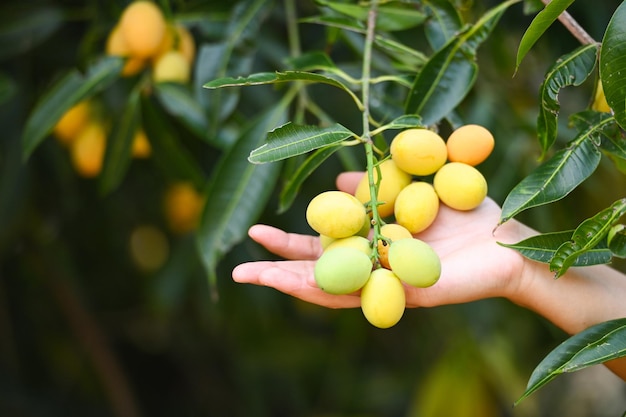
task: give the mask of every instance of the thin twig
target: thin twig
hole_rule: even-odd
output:
[[[580,25],[566,10],[559,15],[558,19],[565,27],[580,43],[584,45],[593,44],[597,43]],[[552,0],[541,0],[547,6]]]

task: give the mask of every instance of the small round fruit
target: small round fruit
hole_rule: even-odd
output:
[[[153,78],[155,82],[172,82],[185,83],[189,82],[191,69],[189,64],[183,54],[177,51],[170,51],[161,56],[156,62],[153,69]]]
[[[164,37],[166,29],[166,22],[162,12],[156,4],[150,1],[140,0],[129,4],[121,15],[119,24],[121,32],[132,55],[136,57],[147,58],[157,53]]]
[[[146,62],[143,58],[132,56],[128,46],[119,26],[118,24],[111,31],[108,36],[105,48],[106,55],[117,56],[127,58],[121,73],[122,77],[129,77],[138,73],[144,68]]]
[[[406,297],[403,284],[393,272],[384,268],[380,268],[371,272],[369,279],[362,289],[361,294],[361,308],[364,315],[371,324],[379,328],[388,328],[397,324],[403,315],[406,303]]]
[[[156,61],[160,56],[170,51],[180,51],[190,65],[194,62],[196,49],[194,38],[186,27],[179,24],[176,25],[168,25],[161,44],[158,51],[153,59]]]
[[[338,247],[334,249],[325,251],[315,263],[314,272],[315,280],[319,288],[328,293],[333,294],[347,294],[355,292],[362,288],[369,278],[372,266],[369,256],[365,254],[360,250],[352,247]]]
[[[398,196],[395,203],[395,216],[397,223],[403,226],[413,234],[421,232],[430,226],[436,218],[439,208],[439,198],[432,185],[426,182],[414,182],[402,190]]]
[[[389,159],[382,162],[379,166],[382,178],[380,181],[377,197],[378,202],[383,204],[378,204],[378,212],[381,217],[386,217],[393,214],[395,199],[400,191],[412,181],[411,175],[400,169],[396,165],[393,160]],[[371,198],[369,186],[368,176],[364,175],[361,179],[358,185],[355,193],[355,197],[364,204],[369,202]],[[374,169],[374,181],[378,181],[378,171]]]
[[[92,178],[97,176],[100,172],[102,167],[106,146],[106,132],[102,125],[95,123],[91,123],[83,129],[71,144],[70,151],[71,160],[74,167],[78,174],[87,178]]]
[[[151,153],[151,146],[146,134],[143,129],[139,129],[135,134],[133,139],[132,148],[131,152],[133,157],[138,158],[148,158]]]
[[[433,180],[434,189],[442,202],[453,209],[464,211],[473,209],[479,206],[486,197],[488,189],[487,182],[482,174],[475,168],[469,165],[458,162],[450,162],[443,166],[436,174]]]
[[[325,249],[327,251],[340,247],[351,247],[359,250],[370,257],[372,250],[370,245],[370,241],[366,238],[361,236],[356,235],[352,236],[333,240]]]
[[[437,282],[441,273],[441,263],[439,257],[429,244],[416,238],[411,239],[404,239],[395,241],[391,244],[388,255],[390,268],[399,279],[408,284],[417,287],[429,287]]]
[[[402,239],[408,239],[413,237],[410,231],[403,226],[396,224],[391,223],[383,225],[380,229],[380,234],[392,242]],[[391,243],[380,239],[377,246],[378,258],[382,266],[388,269],[390,268],[388,260],[388,251]]]
[[[176,234],[184,234],[193,231],[197,227],[204,205],[204,198],[191,183],[182,181],[171,184],[167,189],[164,198],[164,210],[169,229]]]
[[[54,135],[62,144],[67,145],[72,142],[87,125],[89,123],[91,111],[90,104],[88,101],[81,101],[69,109],[58,121],[53,130]]]
[[[131,257],[138,268],[146,272],[153,272],[161,268],[165,263],[169,255],[169,244],[165,235],[159,228],[151,225],[141,225],[133,229],[129,241],[129,248]]]
[[[326,191],[314,197],[310,202],[306,211],[306,219],[311,228],[320,234],[333,238],[341,238],[351,236],[357,234],[363,227],[363,225],[367,218],[366,210],[362,203],[350,194],[340,191]]]
[[[458,128],[451,133],[446,143],[448,155],[448,160],[452,162],[462,162],[472,166],[475,166],[486,160],[493,150],[495,143],[494,138],[490,131],[482,126],[474,124],[468,124]]]
[[[390,149],[391,156],[396,165],[402,170],[412,175],[425,176],[435,173],[447,160],[447,150],[445,141],[436,133],[427,129],[407,129],[395,136],[391,142]]]

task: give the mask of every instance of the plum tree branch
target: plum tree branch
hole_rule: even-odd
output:
[[[558,19],[564,26],[580,43],[584,45],[597,43],[593,37],[586,32],[584,28],[573,18],[569,12],[565,11],[559,15]],[[547,6],[552,0],[541,0]]]

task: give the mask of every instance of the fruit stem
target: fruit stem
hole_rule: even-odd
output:
[[[378,254],[377,243],[380,238],[380,228],[382,222],[378,210],[378,206],[377,195],[379,183],[375,180],[374,171],[376,168],[378,181],[381,181],[381,173],[374,154],[373,143],[370,128],[370,116],[369,107],[372,51],[375,29],[377,15],[378,1],[374,0],[371,3],[368,15],[367,28],[364,49],[362,72],[362,95],[363,109],[362,113],[363,131],[362,137],[364,142],[366,155],[368,181],[370,193],[370,207],[372,215],[373,236],[372,243],[372,257],[378,264]]]

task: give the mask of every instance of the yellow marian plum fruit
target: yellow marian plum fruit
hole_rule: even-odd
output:
[[[153,272],[161,268],[165,263],[169,255],[169,244],[165,235],[159,228],[151,225],[141,225],[133,229],[129,241],[129,248],[131,257],[138,268],[146,272]]]
[[[133,140],[131,152],[132,156],[136,158],[148,158],[151,153],[151,146],[147,137],[143,129],[139,129],[135,134]]]
[[[391,244],[388,255],[390,267],[396,276],[402,281],[410,285],[417,287],[429,287],[437,282],[441,273],[441,263],[439,257],[429,244],[416,238],[410,239],[403,239],[395,241]]]
[[[180,234],[184,234],[193,231],[197,227],[204,204],[204,198],[190,182],[176,182],[167,188],[164,198],[164,207],[166,219],[170,230],[175,233]]]
[[[98,123],[92,122],[82,130],[74,141],[70,144],[70,155],[72,163],[77,173],[82,176],[88,178],[96,177],[100,172],[102,167],[106,146],[106,132],[103,126]]]
[[[418,233],[429,227],[436,218],[439,208],[439,198],[432,185],[426,182],[417,181],[410,184],[401,191],[396,200],[395,207],[395,216],[397,223],[403,226],[413,234]]]
[[[346,246],[325,251],[315,263],[314,272],[315,280],[319,288],[328,293],[333,294],[347,294],[352,293],[362,288],[369,278],[372,266],[370,258],[360,250],[355,248]]]
[[[140,58],[148,58],[156,54],[159,50],[166,32],[166,21],[159,7],[154,2],[143,0],[139,0],[129,4],[121,15],[119,23],[120,29],[131,55]]]
[[[406,301],[406,297],[403,285],[397,276],[390,270],[384,268],[380,268],[371,272],[369,279],[363,287],[361,293],[361,308],[364,315],[371,324],[379,328],[388,328],[394,326],[402,317],[405,309]]]
[[[412,181],[411,175],[400,169],[396,165],[393,160],[389,159],[382,162],[379,167],[382,178],[379,186],[377,198],[378,202],[383,204],[378,204],[378,212],[381,217],[386,217],[393,214],[395,200],[400,191]],[[355,197],[364,204],[370,202],[370,193],[368,176],[364,175],[361,179],[358,185],[355,193]],[[378,171],[374,169],[374,181],[378,181]]]
[[[464,211],[473,209],[479,206],[486,197],[488,188],[487,183],[483,175],[475,168],[467,164],[456,162],[450,162],[443,166],[435,175],[433,182],[434,188],[441,201],[448,206],[454,209]]]
[[[159,50],[153,58],[155,62],[159,57],[168,52],[173,51],[181,52],[189,64],[192,65],[195,57],[196,48],[194,38],[186,27],[179,24],[175,25],[167,25],[166,31],[161,44]]]
[[[190,80],[191,67],[181,52],[175,51],[170,51],[161,56],[154,64],[153,73],[153,78],[155,82],[171,82],[186,83]]]
[[[493,136],[490,131],[482,126],[474,124],[468,124],[458,128],[451,133],[446,143],[449,162],[462,162],[472,166],[475,166],[486,160],[493,150],[495,142]]]
[[[426,176],[434,173],[447,161],[447,150],[445,141],[436,133],[427,129],[407,129],[396,135],[391,142],[390,149],[391,156],[396,165],[402,170],[410,174],[420,176]]]
[[[351,247],[357,249],[370,256],[372,252],[370,241],[366,238],[362,236],[355,235],[344,238],[336,239],[331,242],[325,249],[327,251],[340,247]]]
[[[383,225],[380,229],[380,234],[392,242],[402,239],[407,239],[413,237],[410,231],[404,227],[398,224],[393,224],[391,223]],[[389,270],[390,266],[388,260],[388,254],[390,243],[384,240],[379,240],[377,246],[378,258],[381,265]]]
[[[106,54],[110,56],[117,56],[127,58],[121,73],[122,77],[129,77],[138,73],[145,67],[146,61],[142,58],[133,56],[130,51],[122,33],[119,25],[116,25],[111,31],[108,36],[105,48]]]
[[[69,109],[58,121],[53,130],[55,136],[63,145],[69,145],[88,124],[91,117],[91,112],[90,103],[87,101],[81,101]]]
[[[306,212],[306,219],[311,228],[320,234],[332,238],[343,238],[357,234],[362,229],[367,217],[366,211],[364,205],[352,195],[341,191],[327,191],[317,195],[309,202]]]

